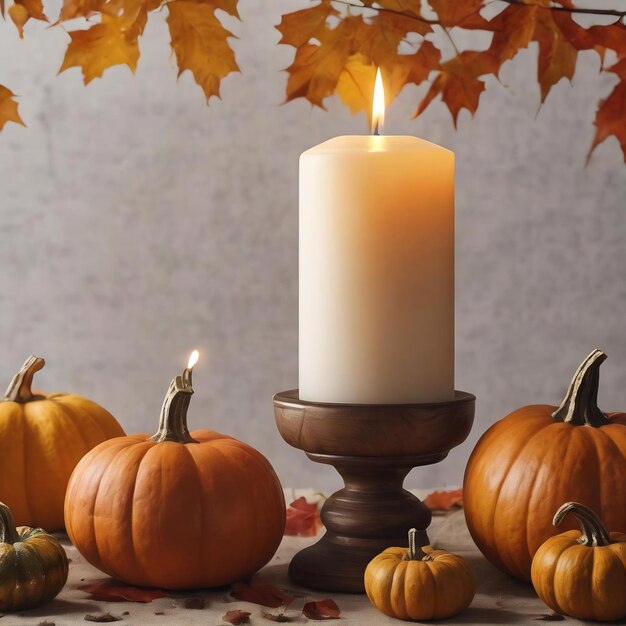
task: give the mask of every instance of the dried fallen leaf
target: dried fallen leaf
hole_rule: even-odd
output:
[[[187,609],[200,610],[204,609],[206,607],[207,603],[205,599],[201,597],[191,597],[185,599],[183,603],[183,607]]]
[[[301,497],[290,503],[287,509],[287,519],[284,534],[288,536],[315,536],[322,527],[318,506],[317,504],[308,502],[304,497]]]
[[[231,595],[239,600],[253,603],[272,608],[277,608],[281,606],[288,606],[293,602],[294,597],[282,591],[271,584],[253,580],[248,584],[239,582],[235,583],[231,586]]]
[[[46,621],[41,622],[36,626],[55,626],[55,622],[51,622],[46,620]]]
[[[18,112],[18,105],[14,98],[15,96],[12,91],[0,84],[0,132],[7,122],[13,122],[25,126]]]
[[[84,620],[89,622],[104,623],[108,623],[122,621],[122,618],[113,615],[109,613],[101,613],[99,614],[89,614],[85,615]]]
[[[319,620],[337,619],[340,615],[340,609],[332,599],[328,598],[323,600],[309,602],[304,605],[303,609],[303,613],[308,619]]]
[[[90,598],[94,600],[118,602],[125,601],[144,603],[148,603],[157,598],[167,597],[168,594],[164,591],[156,589],[148,589],[131,586],[112,579],[105,579],[79,586],[78,589],[90,594]]]
[[[262,612],[262,616],[266,619],[270,621],[281,623],[285,623],[293,621],[293,617],[286,615],[284,612],[278,613]]]
[[[426,497],[423,502],[432,512],[444,512],[463,507],[463,495],[461,487],[460,489],[449,491],[437,491],[433,492]]]
[[[245,611],[237,609],[227,612],[222,618],[223,621],[227,622],[236,626],[249,623],[250,612]]]

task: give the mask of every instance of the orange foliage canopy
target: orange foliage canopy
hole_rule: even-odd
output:
[[[415,116],[421,114],[433,101],[440,99],[449,110],[456,125],[460,111],[477,112],[487,76],[498,76],[502,65],[532,44],[537,48],[537,77],[542,104],[555,84],[564,78],[572,80],[580,51],[594,51],[601,60],[601,70],[617,79],[613,91],[600,101],[595,120],[596,131],[591,150],[611,135],[617,137],[626,158],[626,13],[609,8],[579,8],[570,0],[423,0],[308,0],[301,0],[305,7],[283,15],[278,27],[281,43],[295,48],[293,61],[288,68],[286,99],[304,98],[323,109],[325,98],[336,94],[352,112],[369,112],[376,68],[381,66],[389,102],[407,85],[426,85],[424,95],[416,105]],[[219,95],[221,80],[239,69],[230,41],[232,34],[223,24],[225,16],[238,18],[238,0],[64,0],[57,22],[65,24],[70,40],[60,71],[76,66],[82,69],[85,84],[102,75],[107,68],[121,63],[134,71],[140,55],[139,41],[150,15],[165,8],[172,46],[180,73],[189,70],[207,98]],[[11,0],[7,12],[22,37],[29,20],[48,21],[42,0]],[[485,50],[459,49],[455,43],[461,29],[488,33],[489,43]],[[7,121],[21,122],[12,92],[0,86],[0,130]],[[603,22],[583,27],[579,17],[585,13],[605,16]],[[0,10],[5,16],[5,0],[0,0]]]
[[[462,108],[475,114],[485,87],[484,77],[491,75],[498,76],[501,66],[534,41],[538,49],[537,76],[542,104],[552,88],[561,78],[573,79],[579,51],[594,50],[601,58],[603,71],[615,73],[620,80],[609,97],[600,103],[595,122],[597,130],[592,149],[609,136],[616,135],[626,157],[626,26],[618,11],[597,9],[588,12],[612,15],[612,24],[584,27],[578,22],[579,13],[570,0],[495,0],[427,0],[430,11],[424,12],[421,0],[361,0],[366,10],[345,9],[345,4],[321,0],[312,6],[284,15],[278,28],[282,35],[281,43],[293,46],[295,50],[294,60],[288,69],[287,100],[303,97],[322,108],[326,97],[336,93],[353,112],[363,111],[369,114],[376,68],[380,65],[387,90],[387,101],[393,100],[405,85],[427,83],[428,89],[416,108],[414,116],[419,116],[438,96],[449,109],[455,124]],[[453,40],[452,28],[486,31],[492,40],[484,50],[459,50]],[[447,35],[436,39],[451,43],[453,54],[444,59],[443,52],[430,41],[439,32]],[[617,65],[605,67],[608,58],[618,60]],[[490,5],[490,18],[485,17],[486,5]]]

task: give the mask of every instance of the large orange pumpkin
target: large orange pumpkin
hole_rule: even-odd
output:
[[[30,356],[13,379],[0,403],[0,500],[10,507],[17,524],[27,526],[58,530],[63,528],[63,507],[66,489],[70,476],[80,459],[92,448],[106,439],[123,435],[124,431],[112,415],[99,405],[81,396],[58,393],[34,393],[31,388],[34,374],[46,364],[43,358]]]
[[[563,502],[577,501],[595,510],[610,528],[626,528],[626,413],[605,414],[597,407],[597,397],[600,365],[607,357],[602,351],[594,350],[577,370],[561,406],[531,405],[515,411],[491,427],[478,442],[467,465],[464,483],[464,503],[466,520],[473,539],[486,558],[499,568],[522,580],[529,580],[532,559],[539,546],[558,532],[551,523],[553,513]]]
[[[65,505],[66,528],[70,539],[87,560],[101,570],[130,584],[175,589],[221,586],[249,576],[270,561],[282,538],[285,522],[285,503],[281,485],[269,462],[256,450],[242,442],[209,430],[187,431],[186,413],[192,390],[189,368],[173,380],[163,405],[159,430],[154,436],[134,435],[115,439],[101,444],[84,457],[70,478]]]

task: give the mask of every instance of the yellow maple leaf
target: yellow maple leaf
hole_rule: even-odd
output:
[[[169,13],[167,20],[171,38],[171,45],[176,57],[180,75],[187,70],[191,71],[197,84],[203,89],[207,102],[213,96],[219,97],[220,81],[229,74],[239,70],[234,53],[229,44],[228,39],[234,36],[221,23],[215,14],[216,6],[211,4],[186,0],[171,0],[167,5]]]
[[[96,77],[101,77],[105,69],[118,64],[127,65],[134,73],[139,57],[139,49],[137,39],[144,25],[137,26],[137,15],[132,22],[127,16],[114,16],[103,14],[101,23],[93,25],[89,29],[69,32],[71,39],[59,72],[64,71],[70,67],[79,66],[82,70],[85,85]]]
[[[18,103],[14,100],[15,96],[12,91],[0,84],[0,132],[7,122],[13,122],[25,126],[25,125],[18,112]]]

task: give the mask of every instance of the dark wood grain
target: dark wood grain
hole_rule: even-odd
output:
[[[390,546],[407,546],[407,536],[409,528],[417,528],[419,545],[428,545],[427,529],[431,520],[430,512],[419,499],[403,488],[403,480],[413,467],[435,463],[444,459],[451,448],[461,443],[468,435],[473,421],[475,398],[472,394],[457,391],[454,400],[445,403],[404,405],[354,405],[313,403],[299,400],[297,389],[277,394],[274,398],[275,415],[278,428],[285,441],[306,452],[308,457],[315,462],[333,465],[342,476],[345,486],[327,500],[320,513],[327,532],[316,544],[299,552],[292,560],[289,569],[290,578],[301,586],[336,592],[359,593],[364,592],[363,577],[365,568],[372,558]]]

